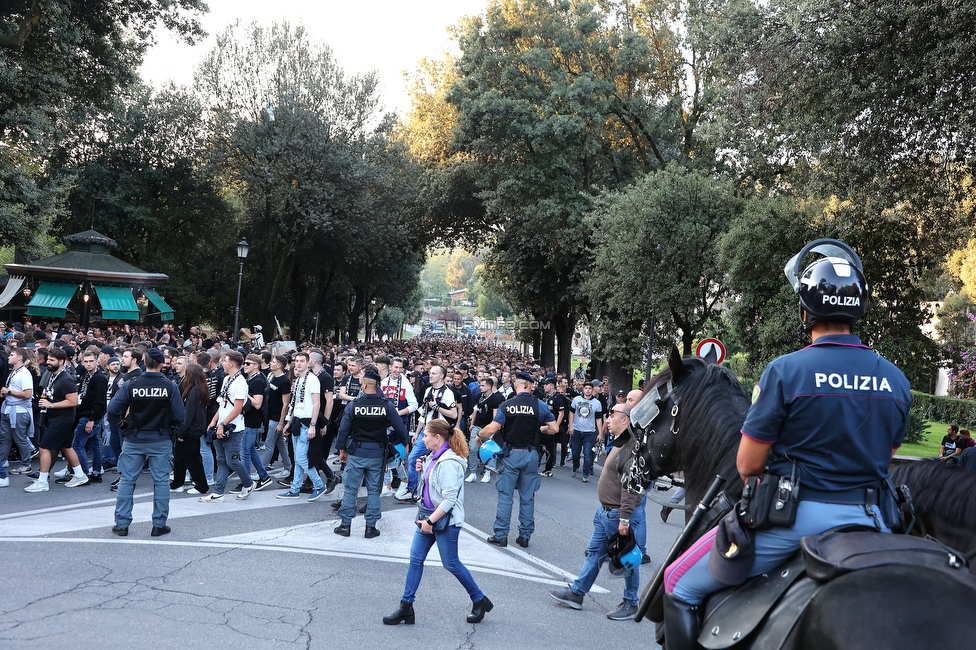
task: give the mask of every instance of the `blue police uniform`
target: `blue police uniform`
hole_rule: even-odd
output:
[[[169,510],[173,441],[172,428],[182,424],[185,418],[185,408],[177,386],[160,373],[149,371],[124,384],[108,405],[107,416],[110,423],[117,427],[128,410],[130,424],[123,432],[122,451],[117,462],[121,477],[117,494],[115,520],[118,527],[127,529],[132,520],[133,496],[136,483],[146,460],[154,483],[154,492],[152,522],[154,527],[161,528],[166,525]]]
[[[510,529],[514,492],[518,488],[520,498],[519,519],[519,536],[528,541],[534,531],[534,496],[540,485],[539,463],[540,425],[556,420],[547,405],[526,390],[503,403],[497,410],[494,421],[503,427],[495,439],[505,449],[498,464],[498,476],[496,480],[498,500],[493,530],[495,539],[506,540]]]
[[[388,441],[387,429],[392,428],[394,435],[394,443],[407,444],[408,435],[402,419],[388,399],[380,393],[362,392],[357,399],[346,406],[338,431],[336,444],[338,448],[346,450],[348,455],[343,477],[344,489],[342,503],[339,512],[343,526],[349,526],[356,513],[356,501],[359,488],[365,478],[368,495],[365,517],[367,527],[372,529],[381,517],[380,500]]]
[[[799,548],[800,539],[845,524],[860,524],[888,532],[878,500],[889,494],[881,485],[887,480],[892,450],[900,446],[906,431],[911,400],[909,384],[902,371],[851,335],[826,335],[801,350],[774,360],[765,370],[753,394],[753,402],[742,428],[742,435],[772,446],[767,461],[768,473],[790,476],[795,460],[800,483],[800,502],[793,528],[776,527],[756,532],[756,560],[750,575],[757,575],[775,568]],[[708,557],[716,533],[712,529],[670,566],[665,573],[665,591],[694,606],[710,593],[726,586],[708,572]]]

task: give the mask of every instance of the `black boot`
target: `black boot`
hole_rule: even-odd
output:
[[[413,625],[415,622],[415,616],[413,606],[414,604],[401,601],[398,609],[392,614],[383,618],[383,623],[386,625],[396,625],[402,622],[409,625]]]
[[[485,614],[493,609],[493,604],[485,595],[481,600],[473,604],[471,613],[467,616],[466,621],[469,623],[477,623],[484,619]]]
[[[701,621],[699,617],[699,608],[680,600],[669,594],[664,594],[664,612],[665,646],[666,650],[698,650],[699,646],[697,640],[701,630]]]

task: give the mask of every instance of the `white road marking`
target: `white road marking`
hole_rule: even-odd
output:
[[[213,514],[228,514],[248,510],[299,505],[328,513],[328,520],[292,526],[218,537],[197,541],[174,541],[108,538],[60,538],[55,535],[99,528],[107,530],[114,522],[114,498],[39,510],[32,510],[4,515],[0,533],[0,541],[16,542],[35,541],[74,543],[146,544],[211,548],[223,548],[286,552],[361,559],[407,564],[415,529],[415,510],[410,508],[385,511],[379,525],[381,536],[367,541],[363,536],[363,518],[358,516],[353,523],[353,536],[346,538],[335,535],[331,529],[340,522],[324,502],[307,504],[306,500],[280,500],[270,493],[253,493],[246,501],[238,501],[234,495],[226,495],[224,503],[201,503],[195,498],[171,498],[168,522],[172,525],[181,519]],[[512,546],[504,549],[486,543],[487,534],[465,523],[458,552],[461,560],[470,570],[558,586],[575,579],[576,575]],[[133,524],[150,523],[152,515],[152,499],[133,505]],[[426,564],[433,566],[441,564],[436,544],[428,556]],[[594,584],[590,592],[602,594],[610,592]],[[140,497],[152,496],[151,492],[136,495]]]

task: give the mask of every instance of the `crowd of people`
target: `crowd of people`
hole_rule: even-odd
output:
[[[527,547],[534,531],[534,494],[558,464],[588,483],[595,457],[605,452],[608,433],[604,415],[624,402],[625,392],[612,393],[608,380],[558,374],[515,349],[491,341],[429,333],[416,338],[349,345],[304,343],[291,350],[265,342],[259,325],[245,331],[238,346],[224,334],[167,324],[158,329],[101,327],[83,331],[70,324],[24,322],[1,326],[0,383],[4,400],[0,412],[0,487],[10,486],[10,476],[24,476],[27,493],[49,492],[52,481],[69,489],[102,484],[105,472],[119,473],[107,488],[117,494],[115,534],[128,536],[135,483],[140,473],[150,473],[155,486],[152,536],[166,535],[169,494],[185,492],[206,503],[221,503],[231,495],[241,500],[278,482],[280,499],[316,500],[336,492],[332,506],[341,521],[335,532],[348,537],[356,514],[366,515],[365,538],[378,537],[381,497],[429,508],[431,521],[418,520],[418,534],[438,534],[431,527],[445,514],[429,498],[450,496],[448,529],[456,532],[463,521],[463,484],[495,480],[499,495],[492,543],[506,547],[516,489],[519,493],[517,544]],[[492,606],[458,561],[456,533],[440,554],[474,599],[473,620],[479,620]],[[458,468],[460,486],[446,487],[446,468],[426,478],[430,465]],[[420,575],[413,566],[403,604],[410,604]],[[480,447],[493,438],[501,452],[487,457]],[[363,485],[368,493],[366,506],[356,507]],[[424,557],[434,538],[416,544]],[[405,606],[397,622],[410,619]],[[387,419],[370,424],[369,414]],[[370,438],[372,428],[383,434]]]

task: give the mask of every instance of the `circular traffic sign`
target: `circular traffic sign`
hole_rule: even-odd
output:
[[[721,364],[726,357],[726,349],[723,343],[719,340],[715,338],[703,338],[697,345],[695,351],[696,356],[704,358],[711,353],[716,355],[716,364]]]

